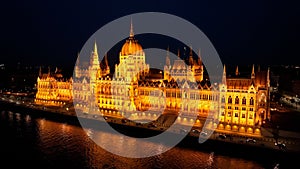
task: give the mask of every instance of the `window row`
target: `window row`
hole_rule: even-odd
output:
[[[253,113],[249,113],[248,116],[249,119],[253,119]],[[227,115],[227,117],[231,117],[232,116],[232,112],[228,112]],[[244,112],[242,115],[241,113],[241,118],[246,118],[246,114]],[[234,117],[239,117],[239,113],[234,113]],[[222,112],[221,116],[225,116],[225,114],[226,113]]]
[[[240,99],[237,95],[235,99],[234,100],[235,105],[236,104],[240,104]],[[244,96],[241,100],[241,103],[244,105],[246,105],[247,100]],[[254,105],[254,100],[252,96],[249,100],[249,105]],[[228,103],[231,104],[233,103],[233,99],[230,95],[228,98]],[[224,103],[225,103],[225,97],[222,97],[221,102]]]
[[[242,107],[242,110],[245,111],[246,111],[246,107]],[[239,107],[235,107],[234,110],[239,110]],[[229,106],[226,108],[231,109],[232,109],[232,106]],[[249,111],[253,111],[253,108],[249,108]]]

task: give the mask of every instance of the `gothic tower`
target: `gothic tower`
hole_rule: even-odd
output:
[[[100,67],[98,55],[97,46],[97,44],[95,40],[94,47],[94,48],[91,55],[90,60],[89,71],[90,79],[90,83],[94,83],[95,85],[97,77],[97,75],[96,77],[98,70],[99,72]]]

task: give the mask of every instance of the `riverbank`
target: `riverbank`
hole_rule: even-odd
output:
[[[26,113],[27,110],[20,109],[16,110],[9,109],[3,110],[1,105],[1,122],[2,140],[1,153],[4,157],[4,163],[13,168],[47,168],[112,168],[246,168],[273,168],[276,164],[280,164],[280,168],[285,168],[295,162],[298,156],[287,153],[268,151],[261,149],[257,151],[253,149],[245,147],[232,145],[220,142],[213,142],[209,140],[203,144],[198,144],[196,138],[187,137],[173,148],[166,152],[149,158],[134,159],[121,157],[113,154],[105,150],[96,144],[91,138],[101,138],[102,142],[119,142],[115,134],[109,132],[103,131],[102,126],[104,123],[94,120],[86,120],[93,128],[88,127],[85,132],[77,121],[66,118],[60,122],[57,118],[41,117],[36,117]],[[160,144],[147,142],[140,146],[156,151],[160,150]],[[116,144],[115,148],[121,148],[120,145],[126,146],[129,142],[124,142],[120,144]],[[122,130],[128,130],[133,133],[137,128],[132,130],[125,128]],[[139,130],[136,135],[147,131]],[[9,161],[13,159],[13,164]]]
[[[70,110],[60,111],[60,109],[48,107],[41,106],[32,104],[17,104],[13,102],[4,101],[0,101],[0,104],[6,108],[16,110],[33,115],[34,116],[42,118],[48,118],[56,121],[72,123],[78,125],[78,118],[83,121],[88,120],[88,123],[96,125],[92,125],[96,127],[99,122],[103,123],[104,122],[103,118],[99,118],[98,116],[86,114],[75,113],[75,111]],[[244,150],[244,148],[251,148],[249,149],[257,148],[270,151],[280,152],[299,153],[299,145],[295,143],[295,139],[292,143],[290,139],[284,142],[288,148],[285,149],[281,149],[277,146],[274,145],[274,139],[270,137],[255,138],[255,143],[245,142],[248,137],[232,136],[227,134],[227,138],[226,139],[219,137],[219,133],[213,133],[209,139],[209,142],[214,142],[222,145],[223,144],[232,145],[233,147],[237,147],[242,146]],[[130,136],[139,137],[147,137],[156,135],[162,132],[167,129],[160,126],[155,126],[149,127],[149,125],[136,125],[136,123],[130,123],[122,121],[122,119],[113,117],[106,117],[106,121],[117,130],[122,133]],[[187,138],[194,140],[195,143],[199,144],[198,141],[199,133],[189,132]],[[180,129],[172,131],[173,134],[180,134]]]

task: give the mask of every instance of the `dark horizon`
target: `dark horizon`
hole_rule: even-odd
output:
[[[256,0],[248,3],[244,2],[205,2],[201,3],[182,1],[167,2],[163,1],[155,1],[140,3],[139,1],[121,2],[106,1],[104,4],[99,1],[91,1],[86,3],[79,1],[71,3],[56,1],[47,2],[29,1],[6,2],[0,7],[1,19],[1,58],[0,63],[13,65],[18,63],[30,65],[43,65],[64,66],[68,65],[72,67],[75,63],[78,53],[91,35],[107,23],[122,16],[140,12],[150,12],[148,11],[169,13],[183,18],[194,24],[205,33],[216,49],[221,59],[224,64],[239,65],[257,64],[266,65],[295,64],[299,63],[297,59],[299,52],[297,48],[299,44],[299,13],[296,9],[296,5],[288,4],[287,2],[273,1],[262,1]]]

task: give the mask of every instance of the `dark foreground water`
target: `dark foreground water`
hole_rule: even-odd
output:
[[[180,145],[160,155],[142,159],[132,159],[118,156],[110,153],[100,147],[91,140],[88,135],[101,138],[108,142],[113,141],[114,135],[110,133],[93,128],[88,128],[86,133],[77,122],[63,122],[58,120],[34,116],[23,112],[5,110],[0,112],[0,131],[1,135],[0,152],[0,168],[35,168],[42,169],[46,168],[53,169],[59,168],[70,169],[91,168],[110,169],[114,168],[119,169],[124,169],[129,168],[136,169],[141,168],[145,169],[152,168],[182,168],[186,169],[195,168],[199,169],[204,168],[212,168],[231,169],[229,168],[245,169],[273,168],[279,162],[279,168],[291,168],[291,164],[297,157],[287,158],[291,161],[285,162],[284,157],[278,156],[271,153],[250,152],[243,149],[235,150],[231,147],[221,151],[216,150],[215,146],[207,147],[203,150],[198,147]],[[148,144],[154,149],[158,149],[159,145]],[[226,150],[226,154],[221,152]],[[240,154],[236,154],[237,150]]]

